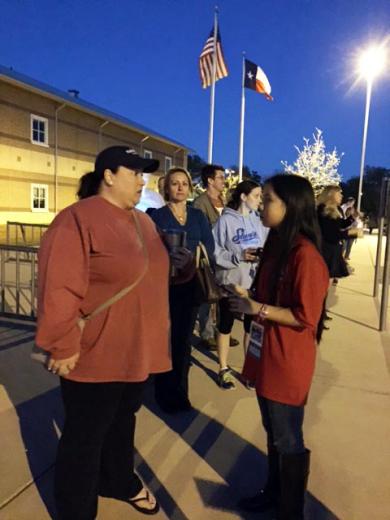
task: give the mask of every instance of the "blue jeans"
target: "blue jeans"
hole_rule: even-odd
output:
[[[349,259],[350,257],[352,247],[355,241],[355,238],[348,238],[343,241],[343,252],[345,256],[345,259]]]
[[[285,404],[277,402],[258,396],[259,404],[262,418],[262,422],[267,434],[268,452],[277,451],[280,455],[289,454],[299,454],[305,452],[303,432],[304,407]]]

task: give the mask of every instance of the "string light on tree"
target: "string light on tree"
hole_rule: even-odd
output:
[[[312,137],[313,143],[307,138],[303,139],[305,144],[302,150],[298,146],[294,146],[298,153],[297,160],[290,166],[286,161],[282,161],[285,173],[300,175],[308,179],[311,183],[316,194],[320,192],[323,187],[330,185],[337,185],[341,182],[341,178],[338,172],[340,161],[343,154],[338,154],[336,148],[331,152],[327,152],[326,149],[322,131],[318,127]]]

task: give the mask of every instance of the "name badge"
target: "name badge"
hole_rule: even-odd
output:
[[[252,320],[250,328],[250,335],[248,348],[248,352],[253,356],[259,360],[261,356],[261,350],[263,345],[264,331],[264,326],[257,322]]]

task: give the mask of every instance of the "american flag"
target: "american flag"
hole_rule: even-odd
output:
[[[214,29],[213,27],[199,58],[199,64],[202,87],[205,88],[211,86],[213,77],[213,58],[214,36]],[[216,75],[215,82],[229,75],[224,58],[221,43],[221,39],[219,29],[217,33],[216,50],[216,56],[217,60]]]

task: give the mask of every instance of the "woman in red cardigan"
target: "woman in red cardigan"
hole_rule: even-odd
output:
[[[329,281],[328,271],[320,252],[320,233],[317,221],[314,194],[310,183],[303,177],[283,174],[272,177],[264,186],[264,203],[263,224],[271,228],[253,294],[235,286],[230,289],[236,294],[231,297],[231,309],[235,312],[241,312],[254,315],[250,341],[243,376],[255,384],[264,427],[267,433],[268,449],[268,478],[264,488],[256,496],[242,499],[239,504],[242,509],[261,512],[274,507],[278,510],[278,520],[303,520],[304,496],[309,470],[309,451],[305,448],[302,430],[305,404],[309,392],[315,366],[316,346],[322,333],[324,303]]]

